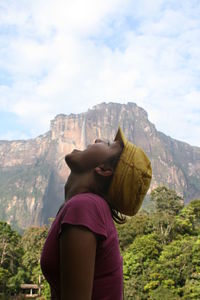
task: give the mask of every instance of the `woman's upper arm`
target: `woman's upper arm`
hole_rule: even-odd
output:
[[[60,237],[60,268],[61,290],[61,300],[71,299],[76,300],[90,300],[92,296],[93,283],[94,277],[95,260],[96,252],[96,246],[97,242],[95,234],[87,228],[80,226],[68,225],[64,225]]]

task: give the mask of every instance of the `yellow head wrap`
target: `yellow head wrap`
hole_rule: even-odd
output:
[[[144,198],[149,188],[151,180],[152,174],[151,163],[150,161],[142,149],[131,143],[126,139],[120,127],[116,135],[115,140],[120,140],[124,146],[112,179],[111,185],[109,191],[109,201],[112,205],[116,209],[123,214],[131,216],[136,214],[141,206]]]

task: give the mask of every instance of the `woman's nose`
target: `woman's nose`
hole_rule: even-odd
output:
[[[110,146],[110,141],[109,140],[105,140],[104,138],[104,140],[100,139],[96,139],[95,142],[96,143],[103,143],[109,146]]]
[[[99,139],[97,139],[96,138],[95,143],[100,143],[104,141],[100,139]]]

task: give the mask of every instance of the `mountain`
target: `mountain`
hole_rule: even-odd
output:
[[[64,184],[69,174],[69,170],[64,161],[64,156],[75,148],[82,149],[88,144],[93,142],[97,138],[103,137],[107,139],[113,139],[119,124],[130,141],[143,148],[152,161],[153,177],[150,191],[159,185],[165,185],[175,190],[184,197],[185,203],[195,198],[200,198],[200,147],[193,147],[188,144],[171,138],[162,133],[157,131],[155,127],[148,119],[146,111],[133,103],[122,104],[112,103],[103,103],[96,106],[84,113],[66,115],[62,114],[58,115],[51,122],[50,130],[46,133],[34,139],[29,140],[9,141],[0,141],[0,220],[5,220],[11,224],[17,229],[21,230],[32,225],[40,225],[48,222],[49,217],[54,217],[59,207],[64,199]]]

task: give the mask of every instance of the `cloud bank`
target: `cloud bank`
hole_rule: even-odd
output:
[[[188,1],[146,0],[137,1],[111,0],[82,1],[78,0],[59,1],[47,0],[27,1],[23,0],[15,1],[8,0],[0,4],[0,128],[0,139],[8,139],[29,138],[45,132],[49,129],[50,120],[60,113],[80,113],[100,102],[115,102],[126,103],[131,101],[147,110],[150,121],[156,125],[157,129],[177,139],[185,141],[193,145],[200,146],[200,17],[200,2],[195,0]]]

